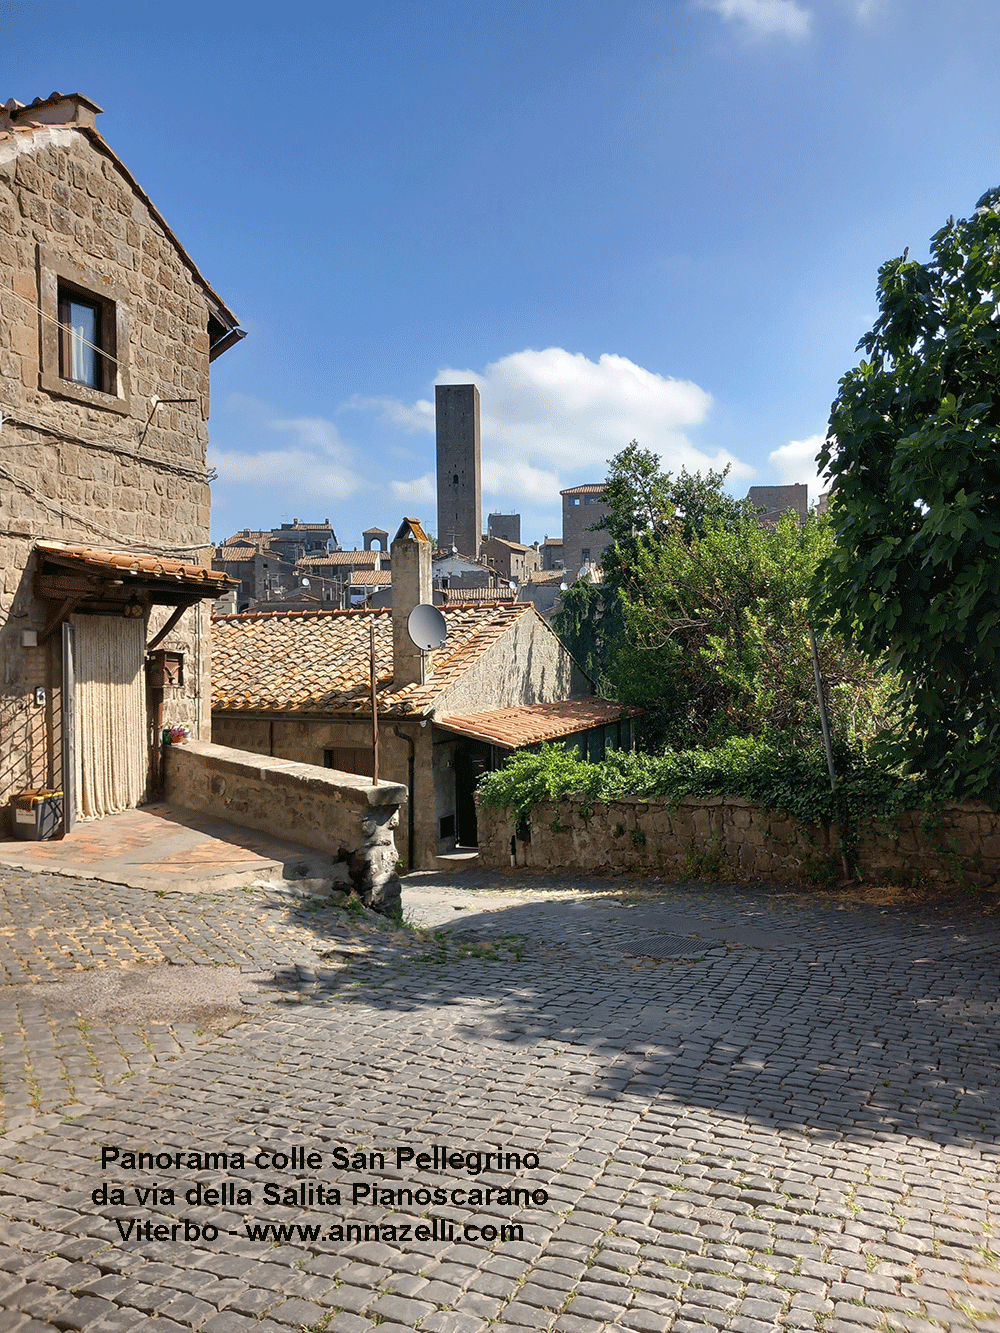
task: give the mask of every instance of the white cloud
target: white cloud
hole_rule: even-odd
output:
[[[764,37],[778,35],[796,38],[803,38],[808,35],[812,12],[803,8],[793,0],[701,0],[702,7],[713,10],[727,20],[741,23],[756,36]]]
[[[355,470],[352,450],[341,438],[334,423],[319,417],[279,418],[266,402],[244,395],[231,395],[226,407],[248,420],[253,435],[266,441],[270,432],[297,437],[289,447],[265,447],[257,451],[210,446],[208,462],[216,469],[220,480],[231,486],[266,487],[281,500],[301,498],[304,493],[333,500],[344,499],[355,493],[365,483]]]
[[[634,438],[660,455],[667,470],[721,468],[729,464],[735,477],[751,476],[752,470],[725,450],[709,455],[693,446],[683,429],[703,422],[710,408],[712,396],[693,382],[664,377],[616,354],[605,353],[595,361],[555,346],[541,350],[527,349],[502,358],[477,371],[448,368],[437,374],[436,383],[477,383],[482,397],[483,485],[485,494],[552,505],[559,489],[581,478],[600,481],[606,474],[607,461]],[[411,405],[385,398],[349,400],[344,409],[375,411],[381,420],[392,421],[406,429],[434,431],[433,404],[424,398]]]
[[[809,486],[811,500],[815,499],[818,493],[826,489],[826,485],[816,463],[816,457],[826,438],[825,432],[815,434],[802,440],[793,440],[770,453],[768,457],[782,484],[805,484]]]
[[[389,483],[394,496],[401,501],[410,501],[426,504],[436,504],[436,476],[434,472],[429,472],[414,480],[407,482],[393,480]]]
[[[410,406],[390,397],[366,397],[362,395],[354,395],[341,406],[341,410],[373,411],[379,420],[408,432],[425,431],[433,431],[435,423],[435,406],[433,402],[423,399]]]

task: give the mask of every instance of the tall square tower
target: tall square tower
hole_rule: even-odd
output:
[[[439,545],[444,551],[456,546],[460,553],[472,559],[477,559],[482,534],[480,408],[480,395],[476,384],[436,385],[437,532]]]

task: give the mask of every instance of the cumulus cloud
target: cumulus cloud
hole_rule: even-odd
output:
[[[394,496],[401,501],[436,504],[436,477],[433,471],[411,481],[403,481],[391,480],[390,488]]]
[[[696,384],[652,372],[621,355],[603,353],[597,360],[557,347],[519,351],[489,364],[482,371],[448,368],[436,375],[436,383],[477,383],[482,397],[483,487],[485,494],[526,498],[550,503],[560,489],[584,476],[592,480],[605,477],[607,460],[634,439],[659,453],[667,470],[703,470],[731,465],[734,477],[751,475],[752,470],[725,450],[709,455],[694,446],[683,431],[704,421],[712,403],[711,396]],[[390,398],[354,399],[342,405],[345,410],[374,411],[381,420],[434,434],[434,406],[427,398],[410,405]]]
[[[281,418],[266,403],[244,395],[232,395],[226,407],[245,420],[256,437],[268,440],[271,432],[293,437],[287,447],[264,447],[256,451],[210,446],[208,462],[215,468],[220,480],[229,486],[266,487],[281,497],[287,490],[301,496],[304,487],[313,495],[333,500],[344,499],[354,494],[365,483],[354,469],[352,450],[341,438],[335,424],[321,417]]]
[[[817,494],[827,488],[816,462],[816,457],[826,438],[825,433],[818,433],[801,440],[794,440],[769,453],[769,460],[779,477],[781,484],[805,484],[809,487],[811,499],[815,499]]]
[[[701,0],[701,7],[713,10],[729,21],[741,24],[755,36],[765,37],[777,35],[795,38],[803,38],[808,35],[812,13],[792,0]]]

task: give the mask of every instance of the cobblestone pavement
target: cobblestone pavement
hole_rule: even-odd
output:
[[[245,1023],[142,1069],[98,1100],[27,1122],[3,1140],[8,1170],[0,1185],[0,1331],[66,1329],[288,1333],[289,1329],[439,1333],[589,1333],[798,1329],[1000,1329],[997,966],[1000,923],[922,910],[844,908],[834,894],[805,898],[762,886],[663,886],[644,900],[641,884],[532,880],[537,894],[503,894],[500,880],[468,875],[450,903],[447,882],[423,880],[420,889],[454,925],[444,939],[412,940],[347,921],[331,908],[254,893],[203,903],[97,897],[92,886],[24,881],[25,917],[10,926],[11,953],[28,977],[48,978],[61,920],[91,923],[74,937],[74,966],[113,965],[146,938],[185,966],[207,959],[267,971]],[[475,1151],[523,1155],[476,1172]],[[481,1236],[483,1227],[521,1226],[521,1238]],[[126,1153],[170,1154],[132,1170]],[[121,1204],[93,1197],[100,1186],[123,1189]],[[532,1198],[496,1197],[502,1188],[528,1189]],[[336,1149],[386,1156],[337,1160]],[[229,1153],[224,1164],[187,1153]]]

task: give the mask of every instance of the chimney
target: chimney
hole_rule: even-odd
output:
[[[6,131],[17,125],[66,125],[75,124],[93,128],[96,124],[96,117],[103,109],[95,103],[78,92],[66,95],[54,91],[48,98],[36,98],[28,107],[11,98],[0,107],[0,131]]]
[[[432,602],[431,545],[417,518],[405,518],[396,535],[391,547],[393,646],[393,689],[398,690],[409,684],[423,683],[423,653],[410,639],[407,627],[408,618],[415,605]]]

